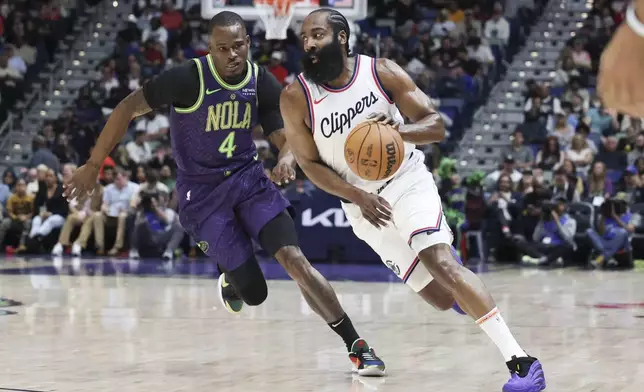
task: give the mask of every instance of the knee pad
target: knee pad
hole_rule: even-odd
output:
[[[233,271],[226,271],[227,280],[232,284],[238,294],[247,305],[252,306],[256,306],[260,305],[266,300],[268,292],[266,280],[256,259],[253,255],[249,260]]]

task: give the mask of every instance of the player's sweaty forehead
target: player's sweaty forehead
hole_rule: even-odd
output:
[[[217,26],[212,29],[211,38],[211,42],[216,46],[232,46],[238,44],[244,44],[246,41],[247,32],[245,27],[238,24],[227,26]]]

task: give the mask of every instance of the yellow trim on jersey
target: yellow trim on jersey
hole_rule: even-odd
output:
[[[208,54],[207,59],[211,73],[219,85],[228,90],[237,90],[243,88],[251,79],[253,72],[252,67],[249,61],[247,60],[248,69],[245,77],[239,84],[235,85],[231,85],[225,82],[218,74],[211,56],[212,55]]]
[[[257,89],[258,83],[258,79],[259,69],[257,64],[253,62],[252,64],[253,66],[254,73],[255,79],[255,83],[256,89]],[[259,106],[258,95],[257,90],[256,91],[256,95],[255,93],[257,107]]]
[[[200,83],[200,87],[199,96],[197,102],[189,108],[173,108],[177,113],[186,114],[191,113],[197,110],[201,105],[203,101],[205,89],[205,82],[204,80],[202,66],[198,58],[194,58],[193,61],[196,63],[199,75]]]

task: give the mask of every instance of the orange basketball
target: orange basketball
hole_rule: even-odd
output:
[[[392,126],[372,121],[364,121],[353,128],[345,141],[344,150],[345,159],[353,173],[365,180],[376,181],[391,177],[399,168],[404,158],[404,145],[400,134]]]

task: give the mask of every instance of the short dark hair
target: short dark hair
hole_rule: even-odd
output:
[[[337,35],[339,32],[344,31],[348,40],[345,44],[345,49],[348,56],[351,52],[349,43],[350,33],[350,26],[348,21],[344,15],[338,11],[334,9],[328,8],[321,8],[311,12],[309,15],[322,12],[327,13],[327,21],[332,28],[334,33]]]
[[[223,11],[218,13],[212,17],[209,23],[209,31],[211,34],[215,27],[224,27],[233,26],[239,24],[246,30],[246,25],[244,19],[238,14],[234,12],[228,11]]]

